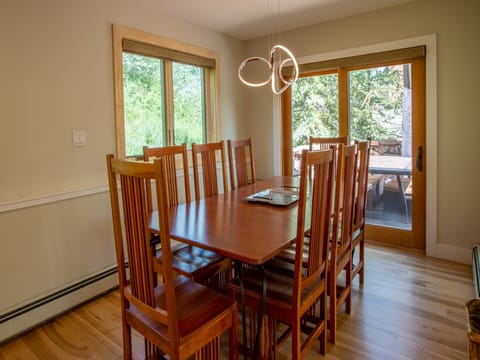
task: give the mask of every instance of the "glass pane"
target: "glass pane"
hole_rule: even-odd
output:
[[[204,143],[205,108],[204,95],[204,72],[203,68],[196,66],[183,64],[173,62],[173,82],[174,124],[175,144],[187,143],[189,145],[192,143]]]
[[[163,96],[163,61],[159,59],[153,58],[123,52],[124,119],[125,117],[125,150],[127,156],[136,155],[141,155],[143,152],[143,146],[150,146],[155,147],[164,145],[164,133],[163,122],[164,115]]]
[[[302,78],[298,79],[292,86],[292,118],[293,160],[293,174],[298,175],[300,170],[299,165],[300,156],[302,149],[308,148],[309,136],[322,137],[334,137],[339,135],[338,112],[338,74],[329,74]]]
[[[369,188],[367,198],[367,212],[366,221],[370,224],[411,230],[412,171],[411,156],[411,95],[410,64],[365,69],[349,72],[349,92],[350,132],[353,139],[365,139],[370,136],[372,145],[370,161]]]

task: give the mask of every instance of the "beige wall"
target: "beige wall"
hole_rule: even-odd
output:
[[[0,150],[2,154],[0,177],[0,272],[13,275],[4,277],[0,286],[0,314],[110,267],[114,262],[108,196],[106,192],[105,154],[115,150],[111,24],[116,23],[147,31],[217,51],[221,60],[221,132],[223,138],[252,136],[255,144],[258,177],[267,177],[279,171],[273,160],[278,148],[278,125],[272,117],[275,99],[267,89],[247,89],[239,84],[236,75],[238,64],[245,55],[266,55],[268,50],[265,38],[244,43],[214,32],[163,16],[140,2],[129,0],[24,0],[2,2],[0,14],[0,32],[3,36],[0,54]],[[436,198],[436,243],[466,250],[479,239],[478,205],[480,198],[478,148],[474,144],[480,132],[480,121],[476,105],[480,80],[476,67],[480,55],[479,28],[480,3],[476,0],[419,0],[402,6],[292,31],[282,35],[284,42],[300,57],[331,52],[436,33],[438,56],[437,92],[438,194]],[[87,130],[89,146],[74,149],[72,144],[72,130]],[[20,326],[0,327],[0,340],[32,324],[32,320],[22,319]],[[40,201],[52,194],[60,196],[58,202],[28,207],[29,200]],[[81,196],[92,188],[93,195]],[[80,197],[69,198],[72,192]]]
[[[430,208],[427,217],[434,247],[433,255],[464,261],[468,261],[471,244],[480,242],[479,212],[480,194],[480,150],[476,144],[480,133],[480,118],[477,105],[479,95],[480,73],[477,69],[480,52],[480,2],[476,0],[419,0],[403,5],[344,19],[307,27],[281,34],[281,39],[299,58],[320,54],[337,52],[436,33],[437,67],[437,89],[428,89],[430,95],[437,91],[436,106],[427,115],[435,116],[437,134],[428,133],[427,138],[436,139],[437,151],[437,164],[427,164],[432,170],[436,165],[437,175],[435,179],[437,188],[429,198]],[[272,121],[273,97],[267,88],[249,90],[247,96],[249,127],[256,146],[258,177],[266,177],[274,173],[272,159],[278,149],[272,148],[272,139],[278,125]],[[257,55],[266,56],[269,39],[257,39],[247,43],[247,56]],[[427,147],[436,145],[431,140]]]
[[[236,80],[236,68],[243,53],[243,43],[220,34],[156,14],[154,9],[144,7],[141,2],[108,0],[97,1],[47,0],[29,0],[18,2],[5,2],[0,13],[0,29],[2,33],[2,53],[1,57],[2,85],[0,91],[2,130],[0,137],[3,155],[16,151],[14,156],[2,156],[2,168],[7,169],[0,178],[0,201],[7,201],[102,184],[106,184],[104,158],[98,155],[114,151],[113,75],[112,66],[111,23],[116,23],[147,31],[217,51],[221,57],[221,81],[222,101],[221,106],[222,136],[228,137],[244,131],[241,121],[236,121],[243,113],[241,98],[242,89]],[[87,130],[89,146],[80,148],[72,148],[72,130]]]
[[[157,34],[218,52],[220,56],[220,72],[221,88],[220,115],[221,137],[225,139],[245,136],[243,90],[236,78],[237,67],[244,53],[244,43],[216,32],[163,16],[143,2],[128,0],[87,0],[83,1],[63,0],[23,0],[2,2],[0,13],[0,32],[2,36],[2,48],[0,52],[0,150],[2,154],[0,176],[0,272],[4,275],[0,287],[0,315],[15,308],[112,266],[115,262],[109,200],[105,185],[107,184],[105,155],[115,151],[113,79],[111,25],[115,23]],[[34,320],[22,319],[22,324],[15,326],[0,324],[0,340],[40,319]],[[72,130],[85,130],[88,134],[88,147],[72,147]],[[58,197],[60,201],[48,203]]]

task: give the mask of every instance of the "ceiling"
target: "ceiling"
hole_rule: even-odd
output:
[[[150,5],[165,14],[179,18],[195,24],[221,32],[242,40],[247,40],[322,22],[372,11],[408,2],[414,0],[259,0],[137,0]]]

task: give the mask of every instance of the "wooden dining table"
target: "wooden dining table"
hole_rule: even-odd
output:
[[[255,202],[250,202],[245,198],[252,194],[268,188],[297,187],[298,183],[298,178],[278,176],[236,189],[232,191],[188,203],[183,203],[171,208],[169,215],[170,237],[175,240],[196,246],[251,265],[257,265],[262,264],[276,255],[286,248],[295,240],[297,220],[297,202],[285,207]],[[154,212],[150,222],[150,228],[153,233],[158,232],[158,218]]]
[[[299,178],[278,176],[254,183],[225,193],[172,207],[169,213],[170,238],[175,240],[218,253],[233,260],[236,266],[236,270],[241,273],[241,263],[260,266],[289,246],[295,241],[297,224],[297,202],[287,206],[278,206],[256,202],[249,202],[246,198],[250,195],[269,188],[289,188],[298,187]],[[150,222],[150,228],[153,233],[158,233],[158,217],[153,213]],[[246,345],[245,307],[242,303],[243,312],[243,340]],[[263,315],[260,311],[257,331],[257,341],[260,335]],[[254,359],[258,353],[258,341],[254,342]],[[264,278],[264,289],[266,289],[266,278]]]

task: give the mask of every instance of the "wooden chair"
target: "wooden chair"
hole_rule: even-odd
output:
[[[243,140],[228,140],[227,144],[229,161],[230,179],[232,189],[247,185],[256,182],[256,178],[255,169],[253,147],[251,138]]]
[[[170,359],[220,359],[220,335],[229,331],[229,354],[232,359],[238,359],[237,330],[237,306],[234,300],[182,276],[173,277],[171,246],[169,237],[168,206],[166,184],[165,163],[163,159],[156,159],[153,163],[137,162],[115,159],[113,155],[107,155],[107,164],[120,292],[124,359],[132,359],[132,327],[145,338],[145,359],[154,359],[163,353],[168,355]],[[146,183],[154,180],[160,228],[160,238],[163,251],[163,270],[164,282],[157,286],[154,285],[154,262],[150,244],[149,215],[147,202]],[[121,200],[120,202],[117,180],[120,184]],[[125,260],[128,261],[128,277]],[[122,219],[125,226],[122,230]]]
[[[229,272],[231,268],[231,261],[217,253],[182,243],[176,242],[176,244],[172,249],[172,267],[176,273],[181,274],[215,289],[226,290],[227,283],[225,272]],[[177,161],[180,161],[183,174],[183,191],[185,202],[191,202],[190,190],[189,171],[186,145],[150,148],[148,147],[143,147],[144,161],[148,161],[154,158],[160,158],[164,159],[166,170],[166,178],[167,200],[168,207],[177,206],[180,202],[180,198],[181,188],[178,183],[177,178]],[[150,212],[153,210],[151,186],[147,182],[148,208]],[[156,254],[156,259],[161,266],[162,252],[161,248]],[[159,236],[153,236],[152,245],[159,243]]]
[[[346,136],[332,137],[318,137],[310,136],[309,139],[309,149],[310,151],[315,150],[322,150],[329,149],[331,144],[332,145],[341,144],[348,145],[348,137]]]
[[[310,151],[326,150],[331,149],[333,150],[333,154],[334,160],[333,167],[334,177],[335,179],[336,170],[338,167],[338,152],[337,148],[339,144],[346,145],[347,141],[347,136],[341,137],[326,138],[314,137],[310,136],[309,147]],[[276,256],[277,259],[284,261],[293,263],[295,259],[295,244],[289,247]],[[309,242],[310,229],[306,229],[305,234],[305,242]],[[313,175],[313,169],[309,169],[309,175],[312,179]],[[308,255],[307,251],[305,248],[304,259],[307,259]]]
[[[337,314],[341,305],[346,302],[346,312],[350,314],[351,308],[351,287],[352,265],[352,251],[351,246],[356,175],[356,159],[357,149],[356,145],[345,146],[341,143],[338,149],[338,166],[336,174],[333,210],[331,218],[331,236],[330,240],[331,246],[328,274],[329,311],[329,320],[330,342],[335,344],[336,338]],[[345,276],[345,283],[341,286],[338,282],[338,278],[344,270]]]
[[[352,258],[355,253],[355,251],[358,247],[358,259],[356,264],[353,258],[352,281],[356,275],[359,275],[359,282],[362,286],[364,282],[364,270],[365,248],[364,244],[365,238],[365,225],[366,203],[368,187],[368,168],[370,152],[370,141],[355,141],[357,148],[357,159],[356,163],[357,173],[354,209],[354,214],[352,230]]]
[[[219,188],[217,172],[217,153],[220,157],[222,171],[223,189],[224,193],[228,191],[228,187],[226,167],[226,161],[224,149],[224,140],[216,143],[200,144],[192,143],[192,154],[195,190],[195,195],[197,200],[201,199],[202,195],[200,188],[199,172],[202,171],[203,188],[203,197],[207,197],[219,194]],[[201,162],[199,163],[198,158],[199,154],[201,158]]]
[[[328,240],[332,187],[333,161],[332,150],[310,152],[304,149],[302,155],[296,238],[296,254],[294,264],[273,259],[267,262],[263,267],[266,277],[265,306],[265,313],[268,318],[288,325],[287,333],[276,336],[276,326],[270,326],[270,330],[274,332],[274,336],[266,336],[274,339],[275,355],[277,346],[285,339],[288,334],[292,334],[291,359],[298,359],[303,358],[316,340],[320,338],[320,352],[325,355],[326,347],[326,296],[328,252]],[[237,298],[242,296],[241,283],[243,283],[245,300],[248,307],[259,311],[262,307],[262,268],[254,267],[247,267],[242,272],[241,278],[236,278],[231,282],[230,289],[233,296]],[[308,243],[304,242],[304,232],[306,226],[311,227],[311,237]],[[301,344],[301,329],[310,326],[306,340]],[[314,179],[309,181],[308,172],[308,167],[313,167],[316,175]],[[302,257],[306,246],[308,257],[305,264]],[[309,191],[309,195],[307,199],[307,183],[310,181]]]
[[[348,137],[346,136],[332,137],[316,137],[310,136],[309,139],[309,149],[310,151],[315,150],[324,150],[328,149],[333,145],[343,144],[344,145],[348,145]],[[310,173],[310,178],[312,175],[312,170],[310,170],[309,175]]]

